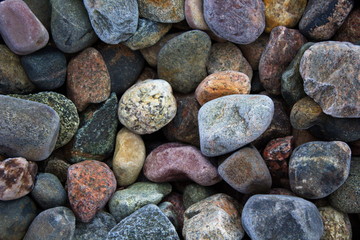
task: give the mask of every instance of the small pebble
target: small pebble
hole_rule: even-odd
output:
[[[193,29],[206,30],[210,30],[205,21],[203,11],[203,0],[185,0],[184,7],[186,21],[189,26]]]
[[[192,183],[186,186],[183,193],[183,202],[184,206],[186,209],[190,207],[192,205],[212,195],[216,194],[216,190],[210,187],[207,187]]]
[[[60,181],[60,182],[64,184],[66,182],[67,178],[67,171],[70,166],[71,165],[61,159],[55,158],[50,158],[50,159],[47,164],[44,171],[46,172],[44,173],[50,173],[56,176]]]
[[[165,202],[167,201],[160,203],[158,206],[160,209],[164,214],[170,221],[178,231],[180,230],[180,226],[178,220],[179,218],[176,211],[175,206],[170,202]]]
[[[262,53],[263,53],[269,40],[269,35],[267,34],[262,34],[253,42],[248,44],[238,45],[240,48],[242,53],[251,66],[254,71],[259,69],[258,68],[258,67]]]
[[[293,149],[293,136],[286,136],[288,137],[274,139],[269,142],[264,149],[263,152],[262,156],[263,156],[265,161],[282,161],[290,157],[291,154]]]
[[[291,124],[294,128],[299,129],[307,129],[311,127],[317,123],[323,114],[321,107],[309,97],[304,97],[296,102],[293,106],[291,110],[290,117]]]
[[[327,207],[321,207],[317,209],[319,210],[324,226],[324,233],[321,238],[323,240],[351,240],[352,238],[352,233],[351,224],[348,215],[337,210],[329,206],[325,206]]]
[[[185,19],[184,10],[184,0],[156,0],[158,1],[150,0],[138,0],[139,7],[139,11],[140,17],[146,18],[156,22],[165,23],[175,23],[180,22]]]

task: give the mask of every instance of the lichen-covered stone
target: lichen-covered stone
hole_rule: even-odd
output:
[[[324,233],[321,238],[321,240],[351,240],[352,238],[352,233],[351,224],[348,215],[337,210],[329,206],[324,206],[326,207],[321,207],[317,209],[319,210],[324,226]]]
[[[174,23],[182,21],[185,17],[184,12],[184,0],[138,0],[139,8],[139,13],[141,17],[149,19],[157,22],[164,23]]]

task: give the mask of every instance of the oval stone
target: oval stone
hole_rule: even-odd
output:
[[[194,29],[205,30],[209,30],[209,28],[206,23],[204,18],[203,9],[203,0],[185,0],[185,4],[184,8],[186,21],[191,28]]]
[[[149,19],[157,22],[164,23],[174,23],[182,21],[185,17],[184,12],[184,0],[138,0],[139,8],[139,13],[141,17]]]

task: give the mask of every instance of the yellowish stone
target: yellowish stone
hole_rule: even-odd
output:
[[[348,215],[337,210],[329,206],[325,207],[320,207],[319,210],[324,226],[324,233],[321,238],[321,240],[351,240],[352,238],[352,231],[350,221]]]

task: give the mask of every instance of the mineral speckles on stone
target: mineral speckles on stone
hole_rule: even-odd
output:
[[[304,91],[319,104],[324,112],[334,117],[345,118],[360,118],[360,71],[358,67],[360,63],[360,46],[345,42],[322,42],[315,44],[307,50],[305,52],[301,60],[300,67],[300,71],[301,75],[304,80]]]
[[[326,207],[320,207],[319,210],[324,226],[324,233],[321,239],[324,240],[351,240],[352,238],[352,233],[351,224],[349,218],[347,214],[339,211],[329,206],[324,206]]]
[[[204,16],[205,20],[212,32],[213,32],[220,37],[232,42],[240,44],[247,44],[256,40],[264,30],[265,26],[265,22],[264,5],[263,1],[257,0],[251,0],[249,1],[241,0],[223,1],[211,0],[204,0]]]
[[[138,0],[139,8],[139,12],[140,16],[157,22],[166,23],[174,23],[182,21],[185,17],[184,12],[184,0]]]
[[[176,100],[172,93],[171,86],[166,81],[159,79],[155,80],[148,80],[135,84],[124,93],[119,102],[118,115],[120,122],[130,130],[138,134],[149,134],[159,130],[171,121],[174,117],[176,113]]]
[[[185,12],[185,17],[187,22],[190,27],[194,29],[205,30],[209,30],[209,28],[206,23],[204,18],[203,11],[203,0],[185,0],[184,10]]]

